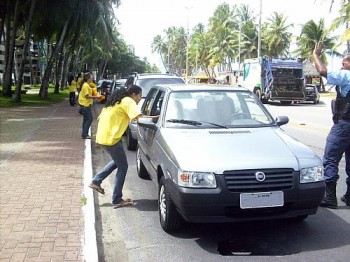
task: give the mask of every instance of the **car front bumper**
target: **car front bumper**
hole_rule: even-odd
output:
[[[297,177],[294,177],[294,185],[292,189],[283,190],[284,200],[284,205],[280,207],[257,208],[245,209],[240,209],[240,194],[246,192],[231,192],[226,188],[226,184],[223,177],[219,175],[217,178],[218,187],[214,189],[204,189],[186,188],[180,187],[171,180],[167,179],[167,184],[173,201],[179,212],[186,221],[197,223],[210,223],[244,221],[249,221],[291,218],[306,215],[310,215],[315,214],[325,191],[325,182],[318,182],[306,184],[299,184]]]

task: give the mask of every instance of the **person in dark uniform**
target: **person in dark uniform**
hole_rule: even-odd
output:
[[[313,56],[316,68],[320,75],[327,78],[327,84],[336,85],[337,95],[336,99],[332,101],[333,125],[327,137],[323,160],[326,189],[325,195],[320,204],[321,207],[337,208],[336,186],[339,178],[339,163],[344,153],[345,153],[346,168],[345,169],[347,176],[346,181],[347,187],[347,191],[340,199],[347,204],[345,205],[350,206],[350,54],[345,56],[342,61],[342,69],[337,71],[328,72],[320,57],[322,52],[323,47],[322,43],[317,43],[313,52]]]

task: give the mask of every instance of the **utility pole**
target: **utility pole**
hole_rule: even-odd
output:
[[[257,54],[258,58],[260,58],[261,52],[261,24],[262,8],[262,0],[260,0],[260,5],[259,18],[258,39],[258,47]]]
[[[170,64],[170,43],[168,40],[168,55],[167,53],[168,57],[168,72],[171,73]]]
[[[198,62],[198,43],[196,43],[196,65],[195,69],[197,72]]]
[[[238,60],[238,76],[240,75],[240,71],[241,57],[241,33],[242,21],[240,17],[239,24],[239,45]]]

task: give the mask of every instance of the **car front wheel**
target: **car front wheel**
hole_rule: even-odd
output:
[[[158,203],[160,222],[161,226],[165,232],[169,232],[176,231],[180,226],[182,219],[180,215],[176,209],[171,199],[169,191],[165,183],[165,179],[163,176],[160,181],[159,190]]]

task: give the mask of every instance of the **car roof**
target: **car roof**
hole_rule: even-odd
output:
[[[150,73],[146,74],[138,74],[138,78],[140,79],[151,78],[179,78],[181,77],[171,74],[159,74],[153,73]]]
[[[158,84],[155,86],[159,86],[164,87],[172,91],[247,91],[249,90],[241,86],[221,85],[214,84],[210,85],[211,84],[206,85],[186,84],[170,84],[172,85],[164,84]]]

